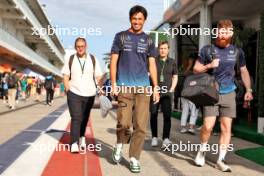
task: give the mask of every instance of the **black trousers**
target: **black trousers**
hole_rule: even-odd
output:
[[[171,96],[162,96],[159,102],[160,103],[154,104],[151,101],[150,108],[151,116],[150,121],[152,136],[153,137],[157,137],[158,135],[158,126],[157,122],[158,112],[160,105],[163,113],[163,139],[168,138],[170,137],[171,121]]]
[[[46,102],[47,104],[51,102],[53,98],[53,91],[54,93],[53,89],[46,89]]]
[[[88,121],[89,120],[90,112],[93,106],[95,98],[95,96],[89,97],[85,97],[77,95],[70,91],[68,91],[67,94],[67,101],[70,114],[71,118],[71,125],[70,130],[71,140],[71,144],[77,142],[78,142],[80,136],[85,136],[85,132]]]
[[[50,89],[52,90],[51,93],[50,101],[53,101],[54,97],[54,89]]]

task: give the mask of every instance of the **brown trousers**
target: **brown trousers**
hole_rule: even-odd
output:
[[[8,102],[10,107],[14,108],[16,103],[16,97],[17,89],[15,88],[10,88],[12,89],[8,89]]]
[[[134,157],[137,159],[139,159],[144,143],[145,135],[146,137],[146,132],[149,121],[149,109],[150,95],[149,97],[147,93],[119,93],[118,98],[117,121],[117,132],[116,130],[117,138],[117,143],[119,143],[126,144],[130,142],[129,155],[129,157]],[[133,124],[133,132],[131,133],[130,129]]]

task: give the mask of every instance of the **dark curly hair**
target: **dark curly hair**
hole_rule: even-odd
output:
[[[143,15],[146,21],[147,17],[147,14],[148,16],[147,11],[144,7],[139,5],[136,5],[132,7],[129,12],[129,18],[131,19],[133,15],[141,12]]]

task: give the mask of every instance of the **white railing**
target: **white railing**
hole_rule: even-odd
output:
[[[47,61],[47,60],[40,56],[38,54],[28,47],[22,42],[18,40],[13,36],[1,28],[0,29],[0,45],[21,56],[32,63],[33,64],[35,64],[43,68],[48,71],[53,73],[59,76],[62,76],[60,70]]]

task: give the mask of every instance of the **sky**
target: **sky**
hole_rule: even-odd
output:
[[[106,0],[39,0],[40,5],[45,4],[44,10],[52,25],[56,27],[62,33],[58,32],[59,38],[60,39],[65,49],[69,48],[73,48],[74,39],[78,36],[85,34],[88,42],[88,48],[89,52],[93,53],[97,58],[102,59],[104,54],[110,52],[112,43],[115,33],[128,29],[130,26],[128,13],[131,7],[138,4],[144,6],[148,12],[148,18],[145,24],[144,30],[150,30],[155,27],[161,22],[163,14],[163,0],[112,0],[114,1]],[[71,35],[63,34],[61,27],[71,31]]]

